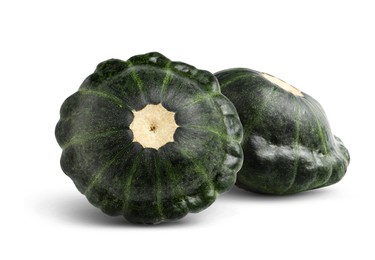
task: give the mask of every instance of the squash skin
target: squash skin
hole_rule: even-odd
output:
[[[297,96],[275,85],[263,77],[260,72],[243,68],[237,68],[220,71],[215,74],[221,86],[222,92],[235,104],[244,129],[244,137],[242,143],[244,154],[244,161],[242,169],[238,172],[236,185],[246,190],[259,193],[279,195],[296,193],[331,185],[341,180],[345,174],[350,160],[349,153],[340,139],[332,134],[325,112],[319,103],[304,92],[303,97]]]
[[[214,202],[218,194],[226,191],[234,185],[237,173],[243,163],[243,152],[240,144],[243,134],[242,126],[235,108],[231,102],[221,94],[217,80],[212,74],[181,62],[173,62],[159,53],[154,52],[132,57],[127,61],[113,59],[100,63],[93,74],[86,78],[77,92],[65,100],[61,108],[59,121],[55,130],[56,139],[63,150],[60,164],[65,174],[70,177],[80,192],[86,196],[90,203],[99,208],[108,215],[122,215],[130,222],[144,224],[152,224],[180,219],[190,212],[198,212],[206,208]],[[137,111],[149,104],[162,104],[165,108],[176,113],[175,120],[179,126],[174,135],[174,142],[167,143],[159,149],[145,148],[137,142],[133,142],[133,134],[129,127],[133,119],[133,110]]]

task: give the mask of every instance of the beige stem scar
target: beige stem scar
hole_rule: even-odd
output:
[[[166,143],[175,141],[173,137],[175,132],[178,127],[176,123],[174,118],[175,112],[169,111],[162,106],[162,104],[153,105],[149,104],[142,109],[138,111],[133,111],[134,117],[132,122],[129,127],[132,132],[134,137],[133,142],[137,142],[141,144],[144,148],[151,148],[158,149],[166,144]]]

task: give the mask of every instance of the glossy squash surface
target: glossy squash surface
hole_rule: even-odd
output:
[[[233,103],[236,107],[244,128],[244,138],[242,144],[244,152],[244,163],[242,169],[238,172],[237,185],[247,190],[261,193],[274,194],[290,194],[331,185],[341,180],[345,174],[350,160],[349,153],[340,139],[332,134],[327,118],[320,104],[313,98],[279,79],[268,74],[248,69],[239,68],[222,71],[215,74],[221,86],[222,91]]]
[[[62,149],[61,166],[66,175],[70,177],[80,192],[84,194],[91,203],[110,215],[122,215],[131,222],[152,224],[181,218],[190,212],[198,212],[212,204],[217,195],[231,188],[235,181],[236,175],[242,164],[243,156],[240,144],[243,132],[236,110],[231,102],[221,94],[216,78],[209,72],[197,69],[184,63],[171,61],[159,53],[150,53],[133,57],[126,61],[113,59],[100,63],[93,74],[86,78],[79,89],[63,103],[55,133],[58,142]]]

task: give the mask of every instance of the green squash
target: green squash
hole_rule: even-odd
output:
[[[57,124],[55,132],[57,140],[62,149],[61,164],[62,169],[73,181],[79,191],[84,194],[91,203],[108,215],[123,215],[129,222],[152,224],[181,218],[190,212],[199,212],[212,204],[218,194],[228,190],[234,185],[237,172],[242,165],[243,155],[240,144],[243,132],[235,107],[227,98],[222,95],[216,78],[210,73],[180,62],[173,62],[157,52],[135,56],[126,61],[113,59],[100,63],[94,73],[84,81],[77,92],[65,100],[60,111],[61,118]]]
[[[236,185],[247,190],[260,193],[275,194],[290,194],[331,185],[341,180],[346,172],[350,160],[348,151],[344,146],[341,140],[332,134],[327,118],[321,106],[316,100],[281,80],[268,74],[248,69],[239,68],[222,71],[215,74],[221,86],[222,92],[235,104],[244,129],[244,136],[242,144],[244,155],[244,161],[242,169],[238,172]]]

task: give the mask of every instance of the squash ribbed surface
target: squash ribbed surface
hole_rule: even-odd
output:
[[[215,74],[222,88],[222,93],[228,97],[236,107],[244,129],[244,138],[242,144],[244,155],[244,164],[238,175],[236,184],[240,187],[250,191],[272,194],[289,194],[327,186],[335,183],[342,179],[346,172],[350,159],[348,151],[340,139],[332,134],[327,118],[320,104],[310,96],[277,79],[272,82],[273,76],[253,70],[240,68],[221,71]],[[280,88],[275,82],[281,84]]]
[[[159,53],[150,53],[143,55],[135,56],[126,61],[113,59],[100,63],[94,73],[84,81],[78,91],[67,99],[61,107],[60,118],[55,131],[57,140],[62,149],[61,166],[66,175],[70,177],[80,192],[84,194],[91,203],[109,215],[122,215],[131,222],[151,224],[178,219],[190,212],[198,212],[212,204],[217,195],[229,189],[235,184],[236,174],[242,165],[243,155],[240,144],[243,132],[236,110],[231,102],[220,93],[220,88],[216,79],[211,73],[197,69],[184,63],[171,61]],[[134,135],[129,127],[134,118],[135,111],[139,111],[150,104],[155,105],[160,104],[167,110],[173,112],[175,121],[178,126],[173,135],[173,142],[169,142],[157,149],[143,147],[140,143],[134,141]]]

